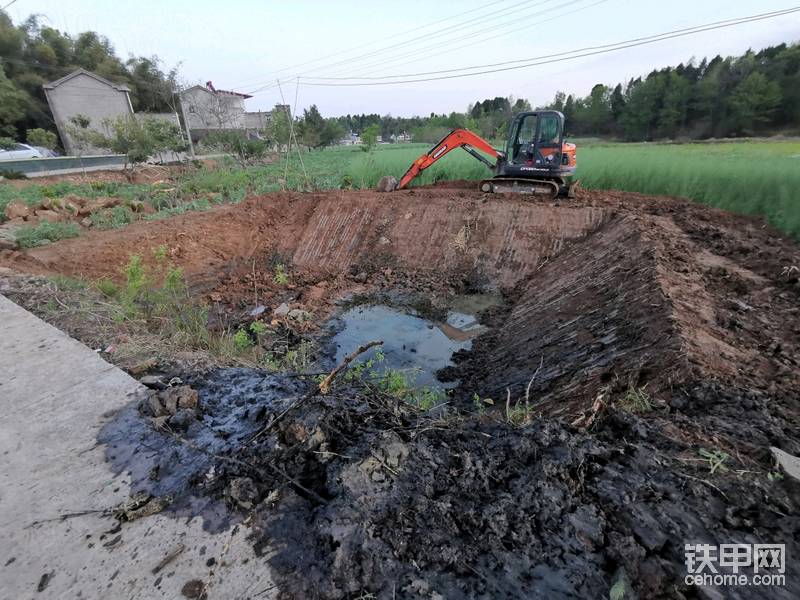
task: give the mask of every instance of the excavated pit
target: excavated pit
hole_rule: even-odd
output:
[[[220,505],[238,520],[250,513],[254,547],[286,598],[522,598],[607,597],[613,585],[629,586],[641,597],[797,597],[800,573],[788,563],[786,587],[698,590],[682,583],[684,543],[785,543],[791,557],[800,538],[796,481],[766,477],[774,468],[770,446],[799,455],[797,391],[800,387],[800,284],[793,268],[800,263],[799,247],[755,221],[673,199],[583,191],[575,201],[541,203],[501,195],[487,196],[457,185],[394,193],[276,194],[232,206],[64,242],[0,259],[19,271],[116,278],[132,252],[147,258],[161,244],[214,314],[246,316],[255,306],[299,308],[313,317],[302,333],[328,341],[326,369],[371,331],[335,341],[342,329],[324,329],[329,319],[356,318],[358,307],[386,326],[386,319],[424,318],[413,334],[441,325],[465,325],[446,318],[461,296],[494,292],[503,302],[476,312],[483,330],[453,354],[451,365],[426,371],[454,385],[451,417],[427,416],[366,391],[344,386],[278,418],[310,383],[249,370],[226,370],[183,376],[200,394],[200,415],[182,431],[195,449],[145,427],[134,410],[103,434],[116,469],[137,472],[139,484],[155,494],[173,493],[185,499],[173,506],[179,516],[203,506],[212,529],[221,523]],[[147,474],[154,467],[126,446],[152,447],[154,435],[163,446],[159,465],[168,475],[154,483]],[[712,475],[697,452],[705,448],[726,454],[729,467]],[[289,265],[290,284],[282,287],[272,281],[275,264]],[[510,417],[521,406],[527,411],[520,422]]]

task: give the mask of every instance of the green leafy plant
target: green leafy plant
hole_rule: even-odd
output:
[[[235,334],[233,338],[234,344],[237,350],[242,351],[247,349],[254,345],[253,340],[245,329],[239,329]]]
[[[723,472],[728,470],[724,463],[730,458],[730,455],[720,450],[714,450],[710,451],[705,449],[700,449],[698,452],[699,456],[706,460],[708,464],[710,474],[713,474],[717,471]]]
[[[43,147],[51,150],[55,148],[57,144],[57,135],[53,132],[40,128],[35,128],[26,130],[26,135],[27,143],[34,146]]]
[[[250,331],[257,336],[266,334],[268,330],[268,326],[262,321],[254,321],[250,326]]]
[[[273,282],[278,285],[282,286],[287,285],[289,281],[289,277],[286,271],[285,267],[282,263],[278,263],[275,267],[275,272],[273,278]]]
[[[164,261],[167,255],[167,245],[162,244],[157,247],[153,249],[153,256],[156,261],[160,262]]]
[[[19,229],[16,234],[16,239],[20,247],[25,248],[29,248],[64,239],[78,237],[80,234],[80,228],[77,224],[71,223],[52,222],[44,221],[35,226],[29,225],[24,226]]]

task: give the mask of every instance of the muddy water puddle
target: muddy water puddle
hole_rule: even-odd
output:
[[[390,369],[403,371],[412,383],[419,386],[431,386],[443,388],[456,386],[454,382],[440,382],[436,377],[436,371],[452,364],[451,357],[456,351],[471,349],[472,339],[488,330],[478,322],[478,313],[502,302],[498,296],[483,294],[457,297],[450,303],[450,309],[442,319],[425,318],[416,311],[383,304],[368,304],[356,306],[347,310],[337,317],[337,332],[332,339],[337,364],[359,346],[373,340],[383,340],[382,347],[372,349],[361,356],[360,361],[372,360],[377,371]],[[382,355],[383,360],[374,361]]]

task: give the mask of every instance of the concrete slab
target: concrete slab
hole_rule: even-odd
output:
[[[274,597],[275,591],[266,569],[254,566],[255,554],[245,538],[248,530],[240,525],[214,535],[202,529],[202,519],[178,520],[163,513],[124,524],[115,532],[116,521],[100,513],[127,500],[131,493],[129,476],[114,473],[105,460],[105,448],[97,442],[97,434],[116,412],[133,402],[145,391],[140,384],[89,349],[0,295],[0,524],[0,598],[124,598],[129,599],[180,598],[185,585],[187,593],[203,586],[209,598]],[[173,554],[166,567],[157,567]]]

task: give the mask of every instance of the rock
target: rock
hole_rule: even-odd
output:
[[[27,205],[21,202],[11,202],[6,207],[4,213],[7,219],[27,219],[31,214],[31,210]]]
[[[1,238],[0,239],[0,251],[7,250],[16,250],[18,247],[17,241]]]
[[[62,216],[56,212],[57,211],[40,209],[35,211],[35,215],[42,221],[55,222],[62,220]]]
[[[266,311],[266,307],[263,305],[259,305],[250,311],[249,315],[252,317],[257,317],[261,315]]]
[[[156,418],[169,416],[169,414],[157,393],[151,393],[148,398],[144,408],[151,416]]]
[[[171,387],[159,392],[159,398],[169,414],[174,415],[180,409],[196,409],[198,402],[198,395],[196,391],[189,386],[183,385],[175,387]]]
[[[169,388],[178,390],[177,394],[178,398],[178,407],[182,409],[196,409],[198,404],[198,392],[189,386],[184,385],[178,388]]]
[[[170,417],[168,422],[171,428],[175,430],[182,431],[186,431],[195,419],[195,414],[193,410],[185,409],[179,409],[174,415]]]
[[[391,241],[387,238],[385,236],[381,236],[378,240],[378,244],[381,245],[387,245],[391,243]]]
[[[786,452],[775,447],[771,447],[771,451],[777,462],[786,473],[788,475],[798,481],[800,481],[800,458],[787,453]]]
[[[89,217],[84,217],[80,222],[81,226],[85,227],[86,228],[92,227],[93,223],[92,219]]]
[[[228,495],[233,500],[241,507],[248,510],[254,507],[258,497],[258,491],[252,479],[245,477],[231,479],[228,489]]]
[[[285,316],[289,314],[290,309],[287,303],[282,303],[273,311],[273,315],[279,317]]]
[[[359,283],[365,283],[368,278],[368,274],[364,271],[360,272],[354,276],[354,281],[358,282]]]
[[[390,192],[395,190],[398,184],[398,182],[396,178],[392,176],[383,176],[379,181],[376,188],[377,192]]]
[[[98,198],[97,201],[98,205],[102,208],[111,208],[119,205],[123,202],[120,198],[112,197],[106,197],[102,198]]]
[[[393,271],[390,267],[386,267],[383,272],[384,276],[389,277],[392,275]]]
[[[290,319],[298,321],[305,321],[309,320],[311,316],[309,312],[305,310],[299,309],[294,309],[289,311],[287,315]]]
[[[152,389],[161,390],[165,389],[167,386],[162,377],[157,375],[147,375],[139,378],[139,382],[144,385]]]

